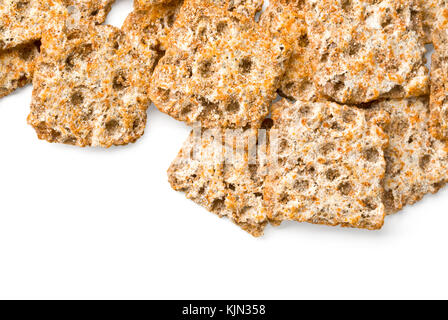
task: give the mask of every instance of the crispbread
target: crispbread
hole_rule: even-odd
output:
[[[313,47],[316,51],[316,68],[315,81],[321,93],[331,100],[341,103],[352,104],[365,103],[382,98],[400,98],[427,95],[429,88],[429,79],[425,65],[425,48],[423,44],[423,39],[420,12],[414,0],[353,0],[349,1],[331,0],[309,0],[306,11],[307,21],[309,28],[309,38]]]
[[[160,110],[179,120],[189,123],[200,122],[205,127],[240,127],[249,126],[257,127],[269,112],[270,103],[275,97],[279,78],[284,72],[285,63],[290,52],[282,38],[272,38],[252,19],[215,5],[212,0],[186,0],[171,32],[168,42],[168,50],[157,66],[152,79],[151,92],[151,99]]]
[[[433,34],[433,42],[435,50],[434,54],[432,55],[431,72],[431,97],[430,101],[431,123],[431,131],[434,137],[445,140],[448,140],[448,58],[448,7],[444,6],[439,12],[436,19],[436,22]]]
[[[423,27],[424,33],[425,35],[424,40],[427,44],[432,42],[432,35],[436,21],[437,12],[442,9],[443,5],[446,0],[418,0],[419,5],[422,11]]]
[[[66,10],[60,0],[4,0],[0,5],[0,50],[11,48],[37,40],[39,40],[44,28],[53,26],[59,23]]]
[[[226,217],[254,236],[261,236],[267,223],[267,219],[263,199],[263,188],[266,165],[266,146],[259,139],[259,146],[253,149],[248,146],[256,144],[258,137],[258,130],[250,129],[236,133],[237,142],[226,136],[225,130],[215,129],[201,135],[200,129],[198,137],[191,133],[178,156],[171,165],[168,171],[169,180],[173,188],[178,191],[184,191],[187,197],[205,208],[221,217]],[[226,154],[226,148],[235,153],[232,161]],[[252,156],[248,150],[254,150],[258,156]]]
[[[123,25],[122,29],[129,37],[133,46],[146,60],[146,65],[151,74],[162,55],[163,56],[166,49],[166,43],[168,35],[175,21],[183,1],[184,0],[175,0],[165,4],[152,5],[143,10],[135,9],[128,16]]]
[[[269,174],[265,186],[265,199],[268,206],[268,217],[273,221],[279,223],[286,220],[371,229],[378,229],[382,227],[385,214],[384,206],[381,199],[382,193],[381,181],[384,177],[386,164],[383,151],[387,143],[387,137],[379,127],[373,124],[368,124],[362,111],[330,102],[320,103],[299,101],[293,104],[283,100],[275,105],[272,114],[274,125],[271,131],[277,135],[271,135],[270,148]]]
[[[147,96],[149,78],[142,60],[132,47],[129,40],[124,33],[112,26],[97,26],[93,24],[83,23],[78,25],[68,26],[59,26],[46,32],[42,39],[41,55],[38,60],[33,80],[34,90],[28,122],[35,128],[39,138],[52,142],[66,143],[81,146],[96,146],[109,147],[113,145],[121,145],[136,141],[143,134],[146,123],[146,111],[149,102]]]
[[[366,111],[368,121],[379,125],[389,137],[389,145],[385,151],[386,165],[386,173],[384,181],[384,201],[387,213],[391,214],[401,210],[404,206],[413,204],[420,200],[427,194],[436,192],[448,182],[448,146],[441,141],[434,139],[429,132],[429,118],[428,97],[420,98],[397,100],[390,100],[374,103],[371,108]]]
[[[5,96],[17,89],[31,82],[32,75],[34,70],[35,60],[39,53],[39,42],[34,42],[29,44],[24,45],[14,48],[0,51],[0,98]]]
[[[88,19],[95,22],[95,23],[99,24],[103,23],[106,19],[107,15],[111,9],[111,7],[115,0],[62,0],[64,5],[68,7],[72,6],[77,8],[79,11],[81,19]]]
[[[280,36],[287,37],[292,45],[292,54],[287,66],[285,74],[281,79],[280,94],[285,97],[296,100],[305,100],[312,101],[317,100],[317,92],[313,77],[314,72],[312,63],[309,62],[315,57],[309,41],[304,10],[304,0],[271,0],[270,4],[266,10],[262,15],[260,22],[262,26],[271,33],[273,37]]]

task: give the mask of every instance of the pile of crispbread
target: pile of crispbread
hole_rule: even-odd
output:
[[[220,217],[226,217],[254,236],[261,236],[267,224],[280,225],[284,220],[376,230],[383,226],[385,217],[441,189],[448,181],[448,0],[274,0],[262,11],[264,0],[134,0],[134,11],[129,15],[121,29],[103,24],[114,0],[0,0],[0,98],[31,82],[33,93],[28,121],[42,140],[79,146],[110,147],[134,142],[145,133],[147,109],[152,102],[161,111],[195,128],[167,172],[173,188]],[[435,49],[429,71],[425,57],[427,44],[433,44]]]

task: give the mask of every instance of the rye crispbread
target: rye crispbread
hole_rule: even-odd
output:
[[[316,52],[316,67],[315,82],[318,86],[321,93],[329,99],[340,103],[351,104],[367,103],[382,98],[400,98],[420,96],[427,94],[429,89],[429,79],[425,65],[425,50],[422,31],[421,11],[414,0],[354,0],[350,1],[328,0],[307,0],[306,14],[309,31],[309,39]]]
[[[59,23],[66,13],[66,8],[62,5],[61,0],[4,0],[0,5],[0,50],[11,48],[37,40],[39,40],[45,27],[51,27]]]
[[[79,12],[80,18],[93,21],[98,24],[103,23],[106,19],[107,15],[111,9],[112,5],[116,0],[62,0],[63,4],[67,7],[75,7]]]
[[[226,217],[254,236],[261,236],[267,223],[267,219],[263,196],[264,178],[266,174],[266,143],[261,141],[268,135],[261,134],[261,130],[252,129],[236,131],[233,136],[221,129],[211,129],[204,132],[199,131],[199,135],[195,135],[193,131],[177,157],[171,165],[168,171],[169,181],[174,190],[185,192],[187,197],[205,208],[221,217]]]
[[[18,88],[22,87],[31,82],[35,64],[35,60],[39,54],[40,46],[39,42],[32,42],[32,43],[0,51],[0,98],[10,94]]]
[[[387,143],[387,137],[379,127],[366,121],[364,113],[358,109],[329,102],[322,103],[298,101],[294,104],[282,100],[274,106],[272,115],[274,126],[271,131],[277,135],[270,137],[270,150],[269,173],[264,192],[267,205],[269,219],[278,223],[289,220],[336,226],[376,229],[382,228],[385,214],[385,210],[382,200],[382,187],[381,183],[385,173],[384,149]]]
[[[317,100],[317,92],[313,77],[314,72],[312,63],[309,62],[315,57],[309,41],[304,9],[305,3],[303,0],[271,0],[270,4],[262,15],[260,22],[262,26],[274,36],[286,37],[292,46],[291,51],[291,57],[287,65],[285,75],[281,78],[280,94],[285,97],[296,100],[305,100],[312,101]]]
[[[386,173],[383,185],[384,189],[384,202],[388,214],[395,213],[407,205],[411,205],[419,201],[427,194],[439,191],[448,181],[448,148],[447,144],[432,137],[429,131],[429,109],[427,97],[398,100],[387,100],[375,103],[366,112],[368,121],[379,125],[389,137],[389,144],[385,151],[386,167]]]
[[[437,14],[432,40],[434,45],[435,51],[432,56],[431,71],[431,88],[430,101],[431,123],[431,132],[436,139],[448,140],[448,57],[448,6],[444,5]]]
[[[82,23],[78,25],[59,26],[46,32],[42,39],[41,54],[37,62],[33,83],[34,87],[30,114],[27,121],[35,128],[39,138],[52,142],[65,143],[80,146],[96,146],[107,147],[135,142],[144,132],[146,121],[146,111],[149,103],[148,94],[149,77],[145,69],[144,61],[133,48],[128,38],[123,32],[112,26],[97,26],[93,24]]]
[[[280,76],[284,73],[285,63],[289,55],[287,42],[280,38],[272,38],[252,19],[218,6],[211,0],[186,0],[181,10],[169,37],[167,53],[160,61],[153,75],[151,87],[151,98],[159,110],[189,124],[200,122],[205,128],[259,126],[268,113],[271,101],[275,98]]]
[[[168,3],[155,4],[145,7],[145,9],[136,9],[128,15],[121,29],[128,35],[133,46],[146,61],[146,66],[151,75],[159,60],[166,52],[166,42],[170,31],[176,19],[184,0],[175,0]]]

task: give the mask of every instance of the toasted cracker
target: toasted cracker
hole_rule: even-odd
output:
[[[279,38],[273,39],[252,19],[216,5],[210,0],[186,0],[171,32],[168,42],[168,50],[157,66],[152,79],[151,92],[151,99],[159,109],[177,119],[189,123],[199,122],[206,127],[243,127],[248,125],[258,127],[269,111],[270,102],[275,98],[280,75],[284,73],[285,63],[289,54],[286,42]]]
[[[0,98],[10,94],[18,88],[22,87],[31,82],[32,76],[34,71],[35,61],[39,53],[39,43],[35,42],[28,44],[19,46],[15,48],[0,51]]]
[[[386,167],[386,173],[384,181],[384,202],[388,214],[395,213],[407,205],[411,205],[422,199],[426,194],[435,193],[448,182],[448,148],[447,144],[432,137],[429,132],[429,110],[427,98],[412,98],[414,99],[390,100],[374,103],[367,113],[368,120],[379,125],[389,137],[389,146],[385,149]]]
[[[151,74],[159,60],[164,54],[166,50],[166,42],[170,31],[173,26],[184,0],[174,0],[167,4],[150,5],[145,9],[135,9],[129,14],[122,27],[122,29],[129,37],[134,47],[146,60],[146,65]]]
[[[425,65],[425,49],[423,45],[420,11],[415,0],[354,0],[350,1],[328,0],[309,0],[307,8],[307,23],[309,27],[309,37],[313,47],[316,51],[316,70],[315,81],[321,93],[331,100],[341,103],[355,104],[371,102],[380,98],[399,98],[419,96],[427,94],[429,89],[429,79]]]
[[[221,217],[226,217],[254,236],[261,236],[267,223],[267,218],[263,198],[263,189],[266,166],[262,159],[266,159],[266,147],[262,142],[258,148],[250,149],[249,145],[255,146],[259,132],[251,129],[236,133],[237,142],[226,136],[225,130],[217,129],[202,133],[202,139],[200,129],[198,137],[192,132],[181,151],[168,170],[169,180],[174,190],[185,192],[187,197],[205,208]],[[235,153],[233,158],[226,155],[226,148]],[[254,150],[258,156],[251,157],[249,150]]]
[[[385,210],[382,200],[382,187],[381,183],[385,173],[384,149],[387,143],[387,137],[378,126],[367,123],[363,112],[357,109],[328,102],[318,103],[298,101],[294,105],[284,100],[275,105],[272,115],[274,122],[273,132],[276,136],[271,135],[269,170],[269,174],[265,187],[265,199],[268,205],[268,217],[278,223],[287,220],[327,225],[373,229],[381,228],[384,220]]]
[[[312,61],[315,56],[309,42],[304,7],[304,1],[300,0],[271,0],[270,4],[262,15],[260,22],[262,26],[271,33],[273,37],[287,37],[292,46],[292,54],[287,66],[285,75],[281,78],[280,94],[285,97],[296,100],[304,100],[313,101],[317,100],[318,93],[313,78],[314,73]]]
[[[149,102],[147,96],[149,77],[145,70],[144,62],[133,48],[129,40],[124,33],[112,26],[97,26],[93,24],[82,24],[75,26],[60,26],[45,33],[42,39],[41,55],[38,60],[33,81],[34,88],[30,114],[27,121],[35,128],[39,138],[52,142],[65,143],[80,146],[96,146],[109,147],[113,145],[121,145],[136,141],[143,134],[146,123],[146,112]]]

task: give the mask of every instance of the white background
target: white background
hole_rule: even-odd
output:
[[[167,182],[166,171],[189,133],[189,128],[150,107],[146,135],[134,145],[106,150],[78,148],[39,141],[33,129],[26,124],[31,96],[31,86],[0,100],[0,298],[136,298],[161,299],[165,298],[202,299],[228,298],[237,299],[360,298],[448,298],[448,253],[448,189],[388,218],[384,228],[377,232],[326,227],[306,224],[286,223],[278,228],[269,227],[264,238],[254,239],[226,220],[222,220],[186,199],[183,194],[173,191]],[[132,8],[131,0],[117,0],[107,22],[119,26]]]

